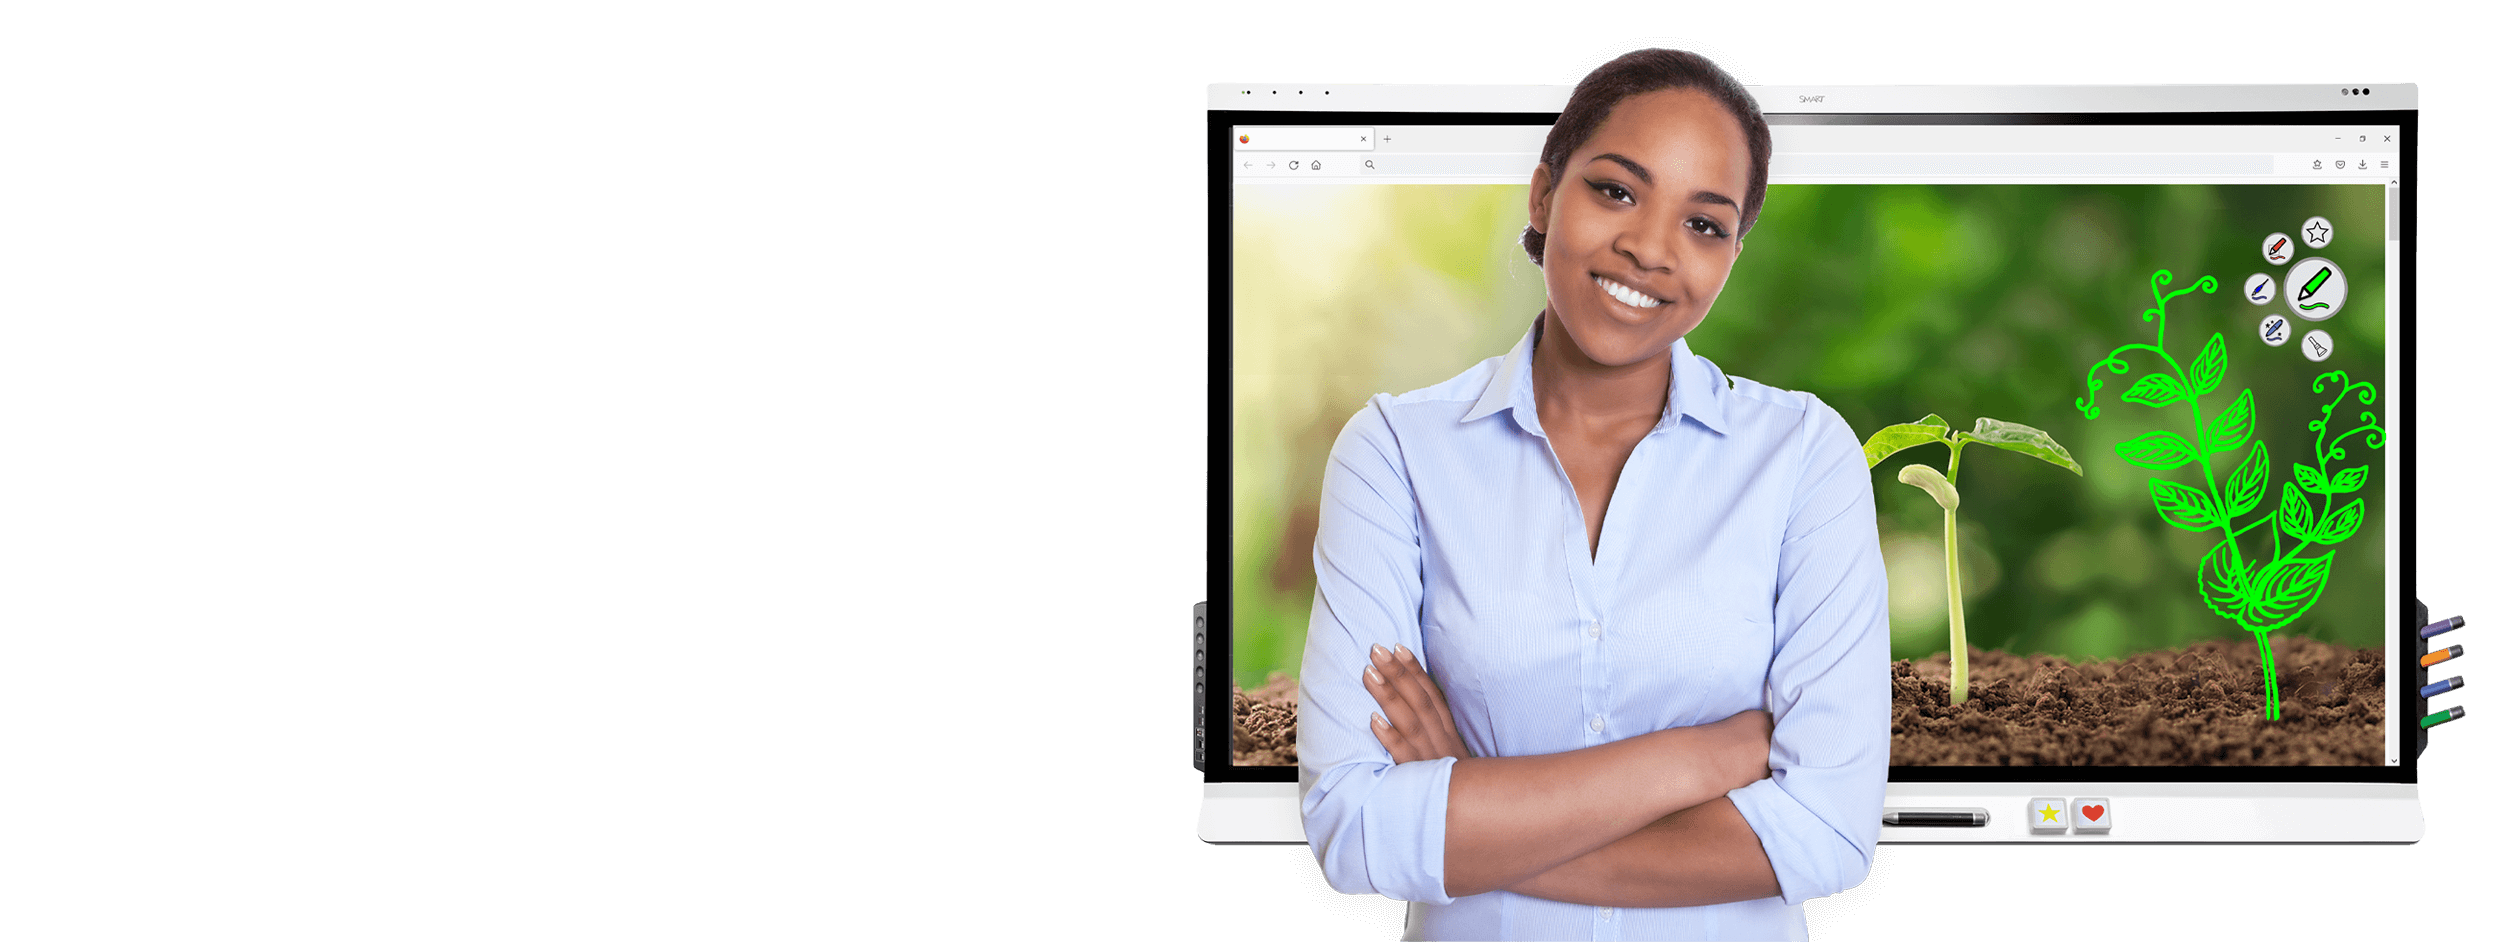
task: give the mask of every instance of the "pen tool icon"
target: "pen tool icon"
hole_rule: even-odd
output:
[[[2332,277],[2334,273],[2331,268],[2320,268],[2303,286],[2297,299],[2303,310],[2326,306],[2322,303],[2314,304],[2307,303]]]
[[[2274,280],[2269,274],[2260,273],[2251,275],[2245,282],[2243,290],[2246,300],[2253,304],[2262,305],[2274,300],[2276,294]]]
[[[2292,295],[2287,300],[2294,313],[2305,320],[2322,321],[2335,316],[2348,298],[2349,285],[2341,269],[2329,259],[2318,256],[2309,256],[2293,264],[2286,273],[2283,284],[2285,291]]]

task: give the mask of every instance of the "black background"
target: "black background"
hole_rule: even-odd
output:
[[[2477,913],[2464,873],[2486,830],[2471,805],[2478,719],[2437,731],[2419,769],[2427,836],[2411,847],[1885,847],[1864,886],[1807,906],[1818,941],[1930,933],[1960,937],[2107,937],[2111,935],[2321,935],[2430,929]],[[1522,30],[1531,42],[1444,42],[1386,31],[1315,45],[1308,36],[1228,39],[1170,53],[1173,151],[1201,157],[1204,97],[1210,82],[1574,82],[1599,62],[1649,44],[1708,54],[1750,85],[1922,85],[1943,82],[2421,82],[2427,147],[2464,140],[2439,134],[2443,83],[2411,37],[2341,27],[2332,43],[2307,47],[2293,34],[2150,27],[2141,35],[2077,36],[2073,30],[2012,30],[1993,42],[1925,40],[1796,46],[1791,37],[1645,35],[1557,8]],[[1118,797],[1149,870],[1114,877],[1150,905],[1150,933],[1180,937],[1399,937],[1404,905],[1375,897],[1343,897],[1326,885],[1307,847],[1207,847],[1195,834],[1201,777],[1187,765],[1180,680],[1180,627],[1206,591],[1202,560],[1175,558],[1149,565],[1155,576],[1138,618],[1170,628],[1170,658],[1160,642],[1140,666],[1174,680],[1117,682],[1138,705],[1125,726],[1143,794]],[[2407,262],[2420,272],[2420,492],[2409,500],[2423,525],[2420,591],[2436,618],[2460,614],[2500,626],[2500,613],[2474,599],[2464,533],[2481,531],[2489,516],[2467,453],[2488,432],[2469,415],[2490,304],[2449,307],[2466,272],[2445,270],[2436,213],[2466,210],[2432,196]],[[1199,385],[1204,325],[1177,325],[1175,347],[1196,351],[1174,381]],[[1173,507],[1204,507],[1192,480],[1173,493]],[[1174,435],[1173,446],[1195,475],[1197,443]],[[2468,122],[2461,95],[2450,100],[2450,121]],[[1155,891],[1165,864],[1184,882]],[[2474,706],[2472,689],[2439,702]],[[2484,267],[2448,251],[2448,262]]]

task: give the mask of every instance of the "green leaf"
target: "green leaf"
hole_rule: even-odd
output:
[[[2293,468],[2293,476],[2299,487],[2312,493],[2325,494],[2331,493],[2325,489],[2329,486],[2324,476],[2318,469],[2296,462]]]
[[[2156,509],[2168,523],[2190,532],[2200,532],[2224,525],[2210,497],[2203,490],[2160,479],[2154,479],[2149,482]]]
[[[1862,447],[1870,469],[1891,455],[1905,448],[1943,440],[1946,436],[1946,428],[1939,419],[1937,424],[1920,423],[1892,425],[1879,430],[1868,438]]]
[[[2227,518],[2235,518],[2254,510],[2262,500],[2270,478],[2269,459],[2266,444],[2260,440],[2255,446],[2248,458],[2244,459],[2228,480],[2225,490],[2225,506],[2223,515]]]
[[[1939,506],[1948,511],[1957,510],[1959,502],[1958,491],[1944,475],[1933,468],[1922,464],[1910,464],[1902,469],[1897,476],[1900,481],[1926,490]]]
[[[2165,431],[2149,432],[2116,446],[2115,450],[2120,458],[2130,464],[2152,470],[2171,470],[2187,464],[2196,457],[2193,447],[2184,436]]]
[[[2244,446],[2253,434],[2253,389],[2244,391],[2224,412],[2207,423],[2203,431],[2203,442],[2205,454],[2212,456],[2227,454]]]
[[[2172,376],[2165,373],[2149,373],[2136,380],[2129,390],[2120,397],[2124,401],[2134,402],[2155,408],[2160,408],[2188,398],[2188,389]]]
[[[2369,472],[2366,465],[2344,469],[2337,472],[2321,493],[2330,494],[2339,494],[2350,493],[2360,490],[2367,481]]]
[[[1948,426],[1948,422],[1938,414],[1931,413],[1914,423],[1915,424],[1933,426],[1943,428]]]
[[[2217,390],[2221,384],[2227,364],[2227,357],[2223,335],[2215,333],[2192,364],[2190,372],[2190,382],[2195,396],[2209,394]]]
[[[2311,532],[2315,527],[2314,512],[2303,495],[2288,482],[2282,489],[2282,496],[2274,518],[2278,529],[2285,537],[2306,541],[2311,539]]]
[[[2203,557],[2198,571],[2198,588],[2209,609],[2220,616],[2237,622],[2252,601],[2245,570],[2236,560],[2228,539],[2216,543]]]
[[[2314,604],[2328,582],[2334,553],[2330,552],[2318,557],[2298,557],[2281,560],[2269,567],[2254,580],[2244,626],[2259,631],[2280,628],[2301,616]]]
[[[2031,456],[2081,475],[2081,470],[2068,451],[2042,430],[2025,425],[1982,417],[1977,419],[1974,429],[1962,438]]]
[[[2317,544],[2332,545],[2350,538],[2360,527],[2364,518],[2364,502],[2357,498],[2343,507],[2331,511],[2324,519],[2317,522],[2313,531],[2307,538]]]

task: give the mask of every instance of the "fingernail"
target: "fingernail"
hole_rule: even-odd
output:
[[[1364,672],[1369,680],[1376,684],[1385,685],[1385,678],[1375,668],[1367,667]]]
[[[1389,651],[1381,645],[1375,644],[1371,650],[1371,656],[1376,660],[1384,659],[1389,656]]]
[[[1372,721],[1375,726],[1385,727],[1389,724],[1379,713],[1375,712],[1372,715]]]
[[[1409,659],[1413,659],[1413,652],[1400,643],[1396,648],[1396,653]]]

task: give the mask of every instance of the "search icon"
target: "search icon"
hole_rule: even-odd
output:
[[[1363,163],[1366,170],[1376,169],[1372,160],[1366,159]]]

